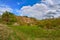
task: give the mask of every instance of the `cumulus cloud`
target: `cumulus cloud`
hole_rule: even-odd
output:
[[[51,0],[43,0],[40,2],[50,5],[54,5],[53,1]]]
[[[17,11],[21,13],[20,15],[25,16],[34,17],[38,19],[42,19],[46,17],[43,17],[49,13],[51,14],[55,13],[56,14],[52,16],[56,17],[60,16],[60,0],[42,0],[41,3],[37,3],[32,6],[28,5],[30,6],[24,6],[19,10]]]
[[[12,8],[6,5],[0,5],[0,15],[4,14],[2,13],[6,11],[12,12],[14,10]]]
[[[22,13],[20,15],[24,16],[25,15],[26,16],[38,18],[40,17],[42,20],[43,15],[46,14],[46,13],[48,9],[46,5],[44,4],[40,4],[38,3],[32,6],[25,6],[21,8],[22,9],[18,11]]]

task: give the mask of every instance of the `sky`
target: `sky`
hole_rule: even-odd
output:
[[[60,0],[0,0],[0,15],[4,14],[3,13],[3,12],[8,11],[14,13],[15,15],[22,16],[34,17],[38,19],[43,19],[50,15],[51,17],[53,15],[55,17],[59,17],[60,15]],[[49,15],[48,16],[48,14],[49,14]]]
[[[19,9],[23,6],[26,6],[35,4],[39,2],[41,0],[0,0],[0,4],[4,4],[10,6],[14,9],[17,8],[15,9]]]

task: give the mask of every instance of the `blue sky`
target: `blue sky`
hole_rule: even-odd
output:
[[[0,0],[0,5],[6,5],[10,7],[14,10],[13,13],[16,13],[14,14],[19,15],[21,13],[18,13],[15,11],[20,9],[24,6],[26,6],[31,5],[31,6],[37,3],[40,3],[41,0]]]
[[[0,4],[4,4],[9,6],[13,8],[14,9],[19,9],[24,6],[31,5],[31,6],[35,4],[40,2],[42,0],[0,0]]]
[[[47,14],[51,13],[51,16],[58,17],[60,16],[60,0],[0,0],[0,15],[4,14],[3,13],[3,12],[8,11],[20,16],[25,16],[34,17],[38,19],[42,19],[46,18],[45,15],[49,15]],[[55,13],[55,15],[52,14]]]

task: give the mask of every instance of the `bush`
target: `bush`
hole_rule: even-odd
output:
[[[16,22],[16,18],[14,14],[6,11],[6,12],[3,13],[2,18],[3,23],[8,24],[12,24]]]

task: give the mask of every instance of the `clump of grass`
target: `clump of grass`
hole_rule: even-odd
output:
[[[29,36],[30,37],[43,38],[51,38],[60,37],[60,30],[48,29],[38,28],[40,27],[34,26],[10,26],[12,29],[17,31],[18,32],[22,32],[28,37]]]
[[[9,35],[10,35],[11,31],[8,29],[10,28],[8,28],[4,25],[5,26],[1,25],[0,26],[0,40],[7,40]]]
[[[17,26],[9,25],[7,26],[0,26],[0,40],[60,40],[59,37],[60,39],[60,30],[48,29],[44,29],[40,27],[34,26],[24,26],[26,25],[22,26]]]
[[[0,27],[0,40],[20,40],[22,39],[18,36],[17,36],[16,32],[6,25],[1,24]]]

